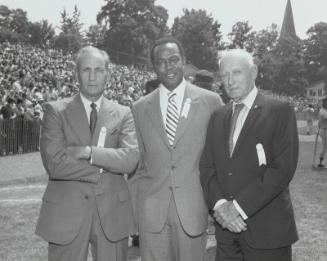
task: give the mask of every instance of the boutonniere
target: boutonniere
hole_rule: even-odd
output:
[[[102,126],[99,134],[99,135],[97,147],[103,148],[105,143],[106,136],[107,130],[107,128],[103,126],[103,128]]]
[[[184,103],[181,115],[181,117],[187,118],[191,105],[192,100],[189,98],[187,98]]]

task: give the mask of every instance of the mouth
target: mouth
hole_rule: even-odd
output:
[[[170,73],[168,74],[167,75],[167,79],[174,80],[176,78],[176,74],[174,73]]]

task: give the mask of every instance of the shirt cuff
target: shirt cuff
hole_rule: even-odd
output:
[[[215,210],[221,205],[226,202],[228,201],[225,199],[221,199],[217,201],[213,209]]]
[[[244,220],[248,219],[248,216],[246,214],[237,202],[236,200],[233,200],[233,203],[235,207],[243,219]]]

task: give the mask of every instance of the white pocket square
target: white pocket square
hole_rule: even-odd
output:
[[[262,144],[260,143],[259,142],[256,146],[257,155],[259,164],[259,166],[264,165],[266,165],[266,157],[264,149]]]

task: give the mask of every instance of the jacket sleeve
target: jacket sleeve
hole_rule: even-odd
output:
[[[117,148],[106,148],[92,147],[92,164],[103,168],[111,172],[118,173],[130,173],[134,171],[137,165],[139,156],[139,152],[137,142],[133,117],[129,108],[128,110],[124,115],[122,119],[122,123],[119,132],[119,142]]]
[[[43,163],[44,166],[50,179],[59,180],[68,180],[81,181],[93,183],[97,183],[99,168],[93,166],[86,160],[78,160],[68,156],[66,149],[66,140],[64,132],[63,123],[61,117],[60,112],[48,103],[44,105],[44,114],[41,127],[40,150]]]
[[[293,177],[295,172],[298,160],[298,154],[299,144],[295,114],[293,108],[288,104],[283,103],[280,107],[277,118],[271,144],[272,144],[272,159],[267,165],[262,174],[247,185],[235,196],[235,199],[240,206],[249,217],[254,214],[270,202],[283,191],[287,189],[289,184]]]
[[[216,118],[214,113],[211,117],[207,130],[205,145],[200,161],[199,167],[200,173],[200,179],[204,195],[205,200],[209,209],[213,209],[213,208],[217,201],[224,198],[219,186],[217,178],[215,171],[214,162],[214,147],[213,145],[215,129],[214,128],[215,118]]]

